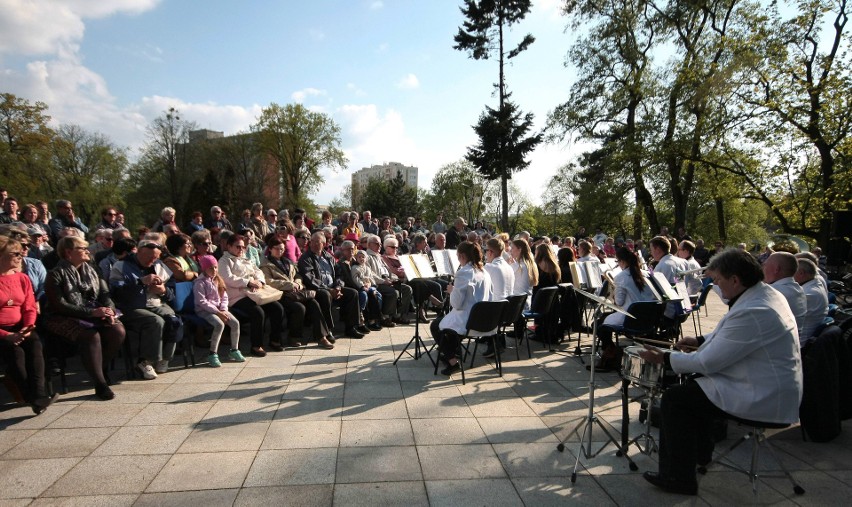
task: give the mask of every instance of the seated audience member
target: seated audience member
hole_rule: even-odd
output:
[[[377,235],[379,234],[379,229],[378,224],[374,223],[371,211],[365,210],[362,214],[363,218],[360,224],[362,229],[364,233],[367,233]]]
[[[55,250],[52,250],[42,256],[41,261],[47,271],[53,269],[60,260]],[[79,229],[73,228],[64,228],[59,231],[58,238],[60,239],[67,236],[77,236],[85,240],[84,234]]]
[[[170,255],[162,260],[171,271],[176,282],[192,281],[196,279],[200,271],[200,267],[196,261],[191,257],[192,249],[192,242],[191,237],[181,233],[167,238],[165,246]]]
[[[271,329],[269,340],[269,348],[274,351],[283,351],[281,343],[285,317],[284,309],[280,302],[274,301],[260,305],[249,297],[248,293],[262,288],[266,283],[265,277],[262,271],[245,256],[247,245],[245,238],[240,235],[230,234],[226,242],[224,252],[219,260],[219,273],[225,283],[229,301],[229,307],[249,316],[250,326],[251,355],[258,357],[263,357],[267,354],[263,347],[263,335],[266,321],[270,321]]]
[[[363,232],[358,221],[358,214],[355,212],[350,212],[348,216],[348,221],[344,227],[341,233],[347,237],[351,234],[354,234],[359,239]]]
[[[610,258],[615,257],[615,240],[611,237],[607,237],[605,241],[602,249],[605,256]]]
[[[228,251],[228,242],[230,238],[237,234],[229,230],[221,230],[214,236],[213,240],[216,245],[216,249],[213,253],[214,257],[221,259],[224,254]]]
[[[345,286],[336,269],[336,263],[334,259],[325,249],[325,235],[321,232],[316,232],[311,237],[308,251],[301,256],[298,262],[298,270],[304,284],[305,288],[316,291],[316,298],[326,316],[328,329],[335,329],[330,309],[332,304],[339,304],[341,316],[345,326],[345,335],[351,338],[363,338],[364,334],[357,329],[360,322],[357,290]]]
[[[49,221],[48,225],[51,239],[55,244],[60,238],[60,231],[65,228],[76,228],[83,232],[83,237],[88,233],[88,229],[74,213],[72,203],[67,200],[56,200],[57,216]]]
[[[212,326],[208,363],[212,367],[221,367],[221,361],[218,354],[218,348],[226,325],[230,330],[230,347],[228,358],[235,362],[245,362],[245,359],[239,349],[240,325],[238,319],[228,311],[228,296],[224,280],[218,275],[218,261],[211,255],[205,255],[200,258],[200,273],[193,286],[193,293],[195,312]]]
[[[761,265],[764,276],[764,281],[778,291],[785,297],[796,320],[798,335],[801,339],[803,335],[807,309],[807,301],[804,291],[794,277],[798,267],[798,262],[794,255],[788,252],[775,252]]]
[[[27,253],[29,257],[39,260],[54,249],[49,244],[47,235],[41,228],[35,227],[28,227],[27,231],[30,237],[30,247]]]
[[[0,354],[7,366],[6,373],[26,403],[30,405],[34,413],[38,415],[56,400],[57,394],[52,397],[47,395],[45,380],[45,369],[41,340],[35,332],[35,324],[38,311],[29,277],[20,272],[24,253],[17,241],[7,236],[0,236],[0,297],[5,302],[0,309]]]
[[[45,237],[49,236],[49,229],[46,223],[39,220],[39,210],[35,205],[31,204],[25,205],[21,214],[21,221],[28,229],[36,229],[42,232]]]
[[[332,220],[333,216],[328,210],[323,210],[321,217],[321,223],[317,224],[313,231],[314,233],[317,230],[330,228],[331,236],[334,237],[338,235],[338,228],[333,224]]]
[[[301,208],[296,208],[292,211],[294,211],[294,215],[301,215],[303,220],[303,227],[310,233],[314,226],[314,220],[312,220],[305,210]]]
[[[22,260],[22,273],[28,276],[31,282],[37,305],[45,303],[45,285],[47,277],[47,271],[42,262],[37,259],[32,258],[25,255]],[[3,224],[0,227],[0,234],[7,236],[18,242],[21,246],[22,251],[26,254],[31,247],[29,234],[25,230],[13,225]]]
[[[763,274],[757,261],[745,251],[730,249],[714,256],[708,265],[707,274],[729,302],[730,309],[712,332],[702,337],[681,339],[678,348],[698,347],[695,352],[664,351],[651,347],[639,353],[645,361],[669,366],[678,374],[699,373],[698,377],[666,389],[662,396],[658,472],[645,472],[644,479],[668,492],[697,495],[696,466],[710,463],[713,449],[711,423],[717,417],[732,417],[764,423],[791,424],[798,421],[802,389],[802,373],[795,319],[781,294],[761,281]]]
[[[266,254],[260,267],[268,284],[284,293],[280,302],[284,307],[289,326],[288,347],[299,347],[307,341],[302,338],[305,318],[309,318],[312,325],[313,338],[321,348],[330,349],[334,347],[328,338],[333,333],[326,323],[330,316],[323,313],[323,309],[317,300],[315,291],[306,290],[298,276],[296,264],[285,257],[285,244],[276,238],[272,238],[269,243]]]
[[[168,371],[169,361],[173,357],[176,345],[183,337],[183,323],[167,303],[174,299],[174,293],[165,286],[172,274],[159,259],[164,247],[150,240],[139,241],[137,253],[128,255],[122,260],[115,263],[110,274],[109,283],[114,302],[122,313],[121,320],[126,328],[138,331],[140,338],[140,356],[136,365],[145,380],[156,379],[157,375]]]
[[[187,231],[190,235],[198,231],[204,230],[203,218],[203,214],[199,211],[194,211],[191,215],[189,223],[187,225]]]
[[[402,318],[404,309],[410,306],[412,293],[410,286],[405,285],[398,294],[395,286],[399,281],[398,276],[390,271],[387,265],[383,260],[381,254],[381,244],[378,236],[367,235],[367,263],[376,277],[373,284],[381,294],[383,299],[382,308],[383,319],[381,323],[382,327],[395,327],[397,322],[404,322]],[[396,240],[391,235],[386,238]]]
[[[18,211],[19,205],[16,198],[9,196],[4,199],[3,204],[4,212],[0,214],[0,224],[9,224],[19,221]]]
[[[359,304],[367,324],[366,325],[367,330],[380,330],[382,327],[380,323],[381,318],[382,296],[378,289],[372,284],[375,276],[367,262],[367,253],[360,249],[355,255],[355,261],[351,267],[352,280],[355,287],[359,292]]]
[[[112,252],[98,264],[99,275],[108,282],[113,265],[117,262],[124,259],[129,254],[136,253],[137,242],[132,239],[121,239],[113,243]]]
[[[104,375],[104,366],[117,355],[125,338],[125,328],[119,320],[105,280],[101,278],[89,262],[91,256],[85,241],[75,236],[62,238],[56,247],[61,260],[57,267],[50,272],[46,288],[47,296],[47,308],[44,319],[45,328],[62,339],[76,345],[84,367],[95,385],[95,395],[102,400],[114,399],[114,395]]]
[[[201,256],[208,255],[213,255],[214,251],[210,231],[204,229],[192,233],[191,239],[193,250],[191,257],[199,266],[198,262]]]
[[[454,220],[453,227],[448,230],[445,234],[446,240],[446,244],[445,248],[450,249],[455,249],[461,242],[465,240],[467,233],[465,229],[467,225],[466,221],[461,217],[459,217]]]
[[[695,246],[690,240],[685,240],[680,243],[677,256],[686,261],[686,270],[689,271],[699,270],[701,267],[694,257]],[[683,275],[683,279],[689,295],[695,295],[700,293],[703,289],[702,276],[701,272],[696,272]]]
[[[261,248],[256,238],[252,229],[245,227],[240,227],[239,234],[243,236],[247,244],[246,256],[256,267],[260,267],[262,254],[261,253]]]
[[[164,224],[162,232],[166,238],[177,235],[182,234],[180,228],[175,224]]]
[[[268,227],[269,234],[270,233],[274,232],[277,223],[278,215],[277,211],[273,208],[269,208],[266,212],[265,216]],[[265,238],[267,236],[261,236]]]
[[[94,236],[94,242],[88,247],[92,258],[98,253],[111,250],[112,244],[113,244],[112,229],[102,228],[100,229],[96,229]]]
[[[461,336],[467,333],[467,321],[474,304],[478,302],[491,300],[492,290],[490,277],[483,267],[481,251],[477,245],[465,241],[458,245],[457,254],[460,267],[455,276],[454,283],[448,287],[452,310],[446,315],[433,321],[430,326],[430,330],[439,348],[439,358],[448,366],[440,372],[445,375],[449,375],[461,369],[458,356]],[[494,333],[482,333],[485,337]]]
[[[367,298],[362,296],[361,287],[355,280],[353,274],[355,246],[353,240],[344,240],[338,251],[337,263],[335,267],[337,276],[342,280],[345,287],[358,291],[359,315],[358,325],[355,328],[362,333],[369,334],[370,330],[364,325],[365,319],[363,313],[365,309]]]
[[[101,212],[101,220],[95,228],[95,230],[104,229],[114,229],[121,225],[117,223],[116,220],[118,213],[115,207],[111,206],[105,206]]]
[[[263,214],[264,211],[262,203],[257,202],[252,204],[249,223],[249,227],[252,231],[255,238],[260,239],[264,238],[274,230],[274,228],[270,226]]]
[[[442,250],[447,249],[446,242],[446,235],[442,233],[436,233],[434,237],[434,243],[431,249],[434,250]]]
[[[794,276],[795,281],[800,284],[805,295],[807,310],[805,314],[804,322],[802,326],[803,330],[800,336],[800,345],[803,346],[816,335],[818,331],[823,325],[828,309],[828,301],[826,293],[817,278],[817,267],[810,259],[799,258],[798,263],[797,270]]]
[[[174,225],[175,223],[176,212],[174,208],[170,207],[164,207],[161,211],[160,219],[156,222],[154,224],[150,229],[154,232],[165,232],[165,225]]]
[[[227,230],[232,231],[233,227],[226,217],[220,206],[213,206],[210,210],[210,216],[204,223],[205,229],[211,229],[215,228],[221,230]]]
[[[696,247],[695,251],[693,255],[695,259],[699,264],[702,267],[706,266],[710,259],[711,253],[706,247],[703,239],[699,239],[695,241]]]
[[[442,300],[443,287],[431,278],[417,278],[409,281],[397,254],[399,243],[395,238],[387,237],[384,241],[385,254],[382,256],[382,260],[388,268],[389,272],[397,276],[399,283],[394,285],[397,290],[401,295],[401,301],[411,301],[411,297],[415,294],[419,295],[419,300],[424,301],[428,298],[438,302]],[[425,313],[425,308],[421,306],[416,317],[422,323],[428,323]],[[398,319],[396,323],[407,323],[402,319]],[[405,305],[400,313],[408,310]],[[407,295],[409,292],[411,296]]]
[[[299,250],[298,254],[300,256],[309,251],[309,244],[311,240],[311,234],[303,229],[299,229],[294,232],[294,237]]]

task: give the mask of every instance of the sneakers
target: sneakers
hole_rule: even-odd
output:
[[[162,360],[157,361],[155,368],[156,373],[158,374],[167,373],[169,368],[169,360],[164,359]]]
[[[207,359],[208,359],[209,366],[216,368],[221,367],[221,362],[219,358],[217,353],[213,353],[209,354]]]
[[[137,367],[140,371],[144,380],[152,380],[157,378],[157,374],[154,369],[148,361],[143,360],[138,363]]]
[[[235,349],[231,349],[228,355],[229,359],[230,360],[234,362],[245,362],[245,359],[240,350]]]

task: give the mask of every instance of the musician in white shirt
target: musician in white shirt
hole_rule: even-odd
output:
[[[430,330],[439,348],[439,356],[448,366],[440,373],[448,375],[460,370],[459,359],[456,355],[460,342],[459,336],[464,335],[467,331],[467,321],[474,304],[478,302],[491,300],[492,292],[490,276],[483,268],[482,253],[477,245],[463,240],[458,246],[457,253],[460,267],[456,273],[453,284],[449,285],[451,311],[443,317],[433,320],[430,326]],[[451,330],[456,333],[445,333],[444,330]],[[495,333],[483,333],[483,337]]]
[[[807,310],[805,314],[802,333],[800,337],[800,343],[803,347],[806,342],[813,338],[816,333],[823,324],[828,311],[828,299],[825,291],[817,276],[817,267],[811,260],[804,258],[798,258],[798,268],[794,276],[795,281],[801,285],[806,299]]]
[[[789,252],[775,252],[770,255],[763,264],[764,281],[772,286],[772,288],[778,291],[785,297],[796,320],[800,341],[803,339],[805,316],[807,312],[807,300],[803,289],[793,278],[798,268],[797,258]]]
[[[533,287],[538,284],[538,269],[528,243],[522,239],[517,239],[510,241],[511,248],[510,253],[514,261],[512,265],[514,273],[514,282],[511,294],[516,295],[527,294],[528,296],[525,307],[525,311],[529,311],[532,295]]]
[[[697,260],[693,257],[696,248],[695,244],[688,240],[684,240],[679,245],[678,252],[678,257],[687,262],[687,271],[693,271],[692,273],[684,274],[683,279],[687,289],[687,293],[692,296],[700,293],[703,289],[702,276],[699,271],[701,267]]]
[[[498,238],[491,238],[486,243],[486,248],[485,255],[486,261],[484,268],[490,276],[492,288],[492,301],[496,301],[506,299],[511,295],[514,288],[514,272],[512,268],[503,258],[504,244],[502,240]],[[495,352],[493,349],[492,343],[489,339],[487,342],[488,346],[483,356],[487,358],[495,356]],[[501,350],[505,348],[505,337],[500,336],[498,346]]]
[[[670,254],[671,244],[668,239],[662,236],[656,236],[650,240],[650,249],[653,259],[658,263],[653,269],[653,273],[661,273],[672,286],[677,282],[677,271],[688,271],[688,265],[685,260],[674,256]]]
[[[757,422],[791,424],[798,420],[802,389],[802,374],[796,321],[783,296],[762,281],[763,274],[757,261],[747,252],[736,249],[727,249],[712,258],[706,272],[729,301],[730,309],[712,332],[703,337],[682,339],[677,345],[682,350],[697,346],[697,350],[691,353],[664,351],[648,346],[639,354],[644,360],[653,363],[666,363],[678,374],[699,373],[703,376],[669,388],[663,394],[661,404],[662,412],[659,447],[659,473],[645,472],[644,479],[665,490],[682,494],[697,495],[696,465],[709,463],[713,447],[710,424],[714,418],[731,416]]]
[[[582,240],[578,245],[578,255],[577,262],[601,262],[596,255],[592,255],[592,245],[588,241]]]

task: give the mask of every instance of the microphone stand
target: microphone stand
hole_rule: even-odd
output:
[[[557,446],[558,452],[564,452],[565,442],[574,434],[580,436],[579,446],[573,471],[571,477],[572,485],[576,482],[578,465],[582,456],[588,459],[596,457],[611,443],[618,449],[617,456],[623,456],[628,460],[630,471],[637,471],[638,467],[627,454],[628,446],[622,446],[619,441],[610,431],[607,425],[614,430],[613,426],[597,415],[594,410],[595,394],[595,372],[594,361],[597,339],[596,335],[598,322],[602,308],[606,307],[630,316],[628,313],[609,303],[605,299],[579,289],[575,289],[598,304],[594,312],[592,349],[590,358],[591,362],[589,386],[588,414],[582,420]],[[598,425],[607,437],[607,441],[596,451],[592,451],[592,437],[594,425]],[[584,428],[582,434],[579,433],[580,427]]]

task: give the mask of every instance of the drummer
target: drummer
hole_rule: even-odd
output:
[[[635,302],[650,301],[655,301],[654,293],[648,286],[648,274],[640,268],[639,261],[636,254],[623,247],[616,249],[616,257],[618,265],[622,270],[612,278],[615,286],[614,296],[615,304],[626,310]],[[603,314],[599,319],[597,327],[597,335],[602,346],[601,356],[595,367],[595,371],[611,371],[616,370],[620,367],[622,350],[612,340],[613,331],[623,326],[625,319],[625,315],[618,312]],[[591,368],[590,364],[587,369]]]
[[[700,377],[669,388],[662,395],[658,472],[645,472],[644,479],[665,491],[691,495],[697,494],[696,465],[709,463],[713,448],[709,422],[715,418],[734,417],[751,421],[767,423],[792,424],[798,420],[802,388],[802,377],[796,321],[783,296],[762,281],[763,275],[760,265],[749,253],[736,249],[727,249],[713,257],[707,267],[707,274],[719,288],[730,309],[712,332],[703,337],[682,339],[677,345],[683,350],[699,347],[694,353],[666,351],[651,347],[639,353],[645,361],[668,365],[677,373],[701,373]]]

